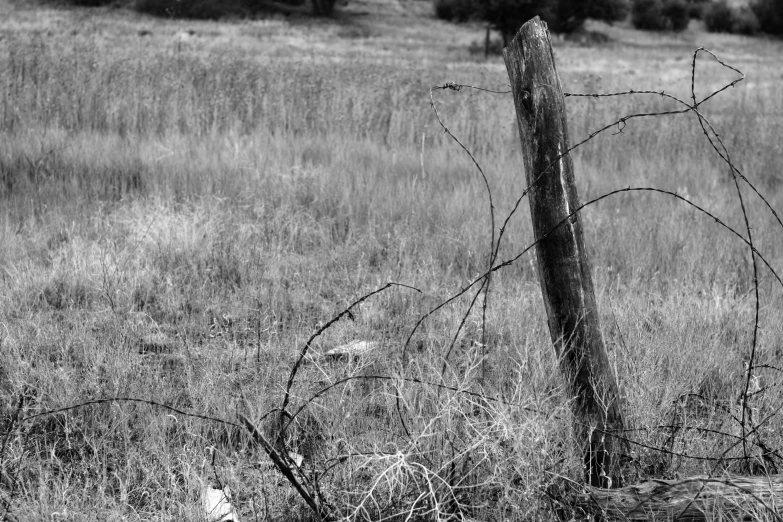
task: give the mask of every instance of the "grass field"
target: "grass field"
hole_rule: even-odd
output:
[[[356,0],[336,21],[274,19],[215,23],[151,19],[120,9],[67,9],[0,0],[0,432],[0,501],[16,520],[200,520],[199,489],[229,485],[242,520],[310,520],[313,515],[243,428],[136,402],[107,402],[36,417],[32,415],[102,398],[123,397],[154,401],[187,412],[236,422],[241,413],[271,434],[270,412],[281,404],[290,370],[309,336],[355,300],[389,282],[404,283],[372,297],[317,339],[294,383],[291,412],[304,405],[316,392],[350,377],[310,402],[289,429],[288,449],[299,453],[337,515],[358,520],[434,519],[457,513],[480,520],[534,520],[555,518],[554,496],[582,477],[581,458],[573,448],[569,404],[548,333],[533,257],[526,256],[494,276],[484,324],[480,305],[467,314],[471,292],[428,318],[401,352],[418,318],[486,271],[491,228],[485,186],[466,154],[442,131],[430,106],[429,87],[452,81],[505,91],[508,81],[501,57],[470,53],[484,35],[481,27],[455,26],[431,19],[429,1]],[[749,471],[739,459],[740,397],[752,344],[754,312],[753,269],[747,248],[711,219],[662,194],[632,193],[606,199],[583,212],[605,340],[619,380],[632,447],[627,481]],[[702,44],[748,77],[703,106],[703,112],[720,132],[737,166],[777,210],[782,209],[783,41],[704,33],[696,24],[683,34],[644,34],[621,25],[589,25],[610,41],[590,46],[555,38],[557,64],[565,92],[662,91],[689,99],[691,55]],[[729,168],[713,153],[693,115],[631,119],[621,133],[606,132],[573,152],[582,201],[628,185],[677,191],[743,233],[743,220]],[[499,221],[506,217],[526,186],[511,95],[437,90],[434,100],[446,125],[475,155],[489,179]],[[783,445],[779,364],[783,351],[783,298],[774,276],[759,263],[760,323],[755,371],[763,391],[751,397],[755,460],[772,473]],[[676,108],[660,95],[567,100],[572,143],[627,114]],[[755,244],[776,271],[783,270],[783,229],[742,183]],[[525,201],[505,234],[499,259],[512,258],[533,240]],[[708,58],[698,60],[697,94],[703,96],[737,77]],[[377,341],[379,348],[356,361],[333,361],[319,354],[353,340]],[[681,454],[727,458],[696,461]],[[704,428],[672,431],[672,423]]]

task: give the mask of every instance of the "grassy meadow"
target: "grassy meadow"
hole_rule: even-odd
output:
[[[488,267],[491,226],[486,188],[469,157],[442,131],[430,106],[429,87],[453,82],[506,91],[509,83],[501,57],[470,53],[484,35],[479,26],[454,26],[433,19],[426,0],[356,0],[334,22],[279,18],[214,23],[152,19],[121,9],[72,9],[0,0],[0,513],[14,520],[204,520],[198,496],[203,486],[230,486],[241,520],[311,520],[315,517],[238,422],[242,414],[269,434],[292,367],[307,339],[349,304],[388,282],[404,283],[371,297],[318,337],[296,376],[289,411],[300,409],[286,441],[337,516],[351,520],[447,520],[549,520],[564,512],[557,500],[582,477],[581,457],[574,448],[568,399],[549,336],[533,256],[526,255],[494,275],[483,322],[480,297],[470,311],[474,290],[428,317],[403,349],[419,318],[480,276]],[[759,262],[760,312],[755,374],[761,390],[750,398],[754,469],[742,465],[739,421],[754,322],[753,266],[745,244],[692,208],[660,193],[623,193],[586,208],[583,215],[605,341],[620,384],[631,446],[627,482],[702,474],[775,472],[783,446],[779,360],[783,354],[783,293],[770,271]],[[564,91],[575,93],[660,89],[689,101],[692,52],[702,44],[748,77],[700,108],[720,132],[735,164],[779,212],[783,207],[783,96],[783,41],[705,33],[697,24],[681,34],[640,33],[625,25],[590,24],[609,41],[588,46],[556,36],[553,42]],[[625,187],[654,187],[679,193],[744,234],[744,220],[729,169],[712,150],[693,115],[631,119],[572,152],[582,201]],[[511,95],[467,90],[434,92],[443,123],[475,154],[491,186],[498,227],[512,210],[526,185]],[[659,95],[567,99],[572,144],[624,115],[682,108]],[[783,229],[755,195],[741,183],[756,246],[776,271],[783,271]],[[533,241],[525,200],[504,234],[499,260],[513,258]],[[701,54],[696,70],[696,95],[705,96],[737,76]],[[353,340],[377,341],[379,348],[355,360],[329,360],[322,353]],[[227,424],[140,402],[107,402],[36,416],[91,400],[116,397],[145,399]]]

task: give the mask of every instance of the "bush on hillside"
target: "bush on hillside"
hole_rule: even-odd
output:
[[[176,18],[209,19],[216,19],[227,16],[248,14],[241,0],[136,0],[135,9],[140,12],[157,16]]]
[[[177,18],[210,19],[216,19],[229,16],[245,17],[254,13],[274,11],[286,13],[305,13],[305,0],[275,0],[274,4],[260,0],[135,0],[135,7],[137,11],[157,16]],[[329,16],[333,14],[337,0],[311,0],[312,9],[311,13],[317,16]],[[78,1],[103,1],[101,0],[74,0]]]
[[[681,31],[687,28],[690,18],[690,9],[686,0],[634,0],[631,9],[631,19],[633,24],[637,29],[648,30],[668,30]]]
[[[637,29],[648,30],[663,30],[665,26],[663,14],[663,4],[661,0],[634,0],[631,11],[631,17],[632,23]]]
[[[312,0],[313,13],[317,16],[331,16],[334,12],[335,5],[338,0]]]
[[[537,15],[547,23],[553,32],[561,31],[556,19],[555,2],[544,0],[486,0],[480,3],[481,7],[479,13],[480,18],[488,22],[496,29],[501,32],[505,47],[523,24]]]
[[[688,12],[689,17],[693,19],[702,19],[705,10],[712,4],[712,0],[686,0]]]
[[[505,44],[527,20],[539,15],[548,25],[549,29],[553,32],[569,33],[579,31],[587,18],[612,22],[625,19],[629,11],[628,0],[594,0],[590,2],[579,0],[433,0],[436,16],[442,19],[458,22],[473,20],[484,20],[501,33]]]
[[[630,6],[628,0],[600,0],[602,1],[587,2],[587,17],[596,20],[602,20],[610,23],[622,21],[626,19],[630,11]]]
[[[551,30],[567,34],[579,31],[583,28],[586,19],[600,20],[610,23],[626,19],[630,9],[628,0],[594,0],[587,2],[580,0],[555,0],[550,2],[544,1],[532,2],[542,12],[541,16],[548,24]]]
[[[746,7],[735,9],[728,5],[725,0],[720,0],[709,5],[704,14],[704,20],[706,29],[711,32],[735,33],[739,34],[752,35],[757,33],[760,28],[760,23],[753,11]]]
[[[755,35],[760,31],[761,25],[755,13],[747,6],[742,6],[737,11],[735,15],[734,23],[731,31],[738,34],[751,35]]]
[[[728,33],[732,31],[734,16],[733,11],[725,0],[720,0],[710,4],[705,10],[703,14],[703,19],[705,24],[705,28],[710,32]]]
[[[435,15],[440,19],[456,22],[465,22],[471,19],[479,17],[480,6],[473,0],[434,0]]]
[[[663,15],[666,20],[666,28],[675,31],[681,31],[687,28],[690,20],[690,8],[685,0],[668,0],[664,2],[663,9]]]
[[[111,4],[115,2],[115,0],[66,0],[65,3],[76,6],[91,7],[98,7],[107,5]]]
[[[770,34],[783,36],[783,0],[756,0],[749,5],[756,16],[762,31]]]

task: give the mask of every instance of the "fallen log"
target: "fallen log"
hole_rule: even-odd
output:
[[[674,520],[687,522],[694,521],[731,520],[771,520],[783,522],[783,475],[761,476],[734,476],[716,477],[699,476],[675,480],[653,480],[617,489],[604,489],[586,486],[583,491],[574,494],[572,504],[583,513],[608,520],[637,521]]]

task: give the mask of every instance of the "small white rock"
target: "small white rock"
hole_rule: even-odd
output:
[[[225,487],[223,490],[217,489],[207,486],[202,491],[202,505],[208,522],[239,522],[238,514],[231,503],[231,494],[229,488]]]
[[[331,349],[324,353],[324,357],[329,357],[337,359],[344,357],[348,358],[349,357],[357,358],[374,350],[380,346],[380,343],[376,341],[365,341],[357,340]]]
[[[304,460],[304,456],[294,452],[288,452],[288,454],[289,458],[293,461],[296,466],[301,468],[303,464]]]

